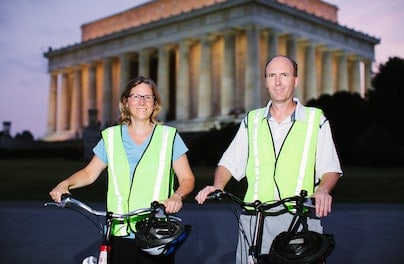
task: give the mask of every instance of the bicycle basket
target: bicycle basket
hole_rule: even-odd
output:
[[[334,236],[330,234],[322,234],[315,232],[306,230],[301,232],[294,233],[288,232],[282,232],[275,238],[271,246],[269,254],[269,259],[270,263],[281,264],[312,264],[323,263],[333,250],[335,246]]]
[[[137,244],[142,250],[150,255],[157,256],[166,256],[170,255],[174,253],[179,249],[186,239],[191,231],[191,225],[184,225],[179,221],[174,218],[168,217],[163,219],[151,218],[145,219],[136,223],[136,233],[135,237]]]

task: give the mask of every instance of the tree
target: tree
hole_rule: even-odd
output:
[[[379,73],[373,78],[372,83],[373,89],[369,89],[366,95],[367,101],[372,112],[372,116],[377,123],[391,134],[396,144],[400,146],[404,146],[404,137],[402,136],[401,125],[401,119],[404,112],[404,60],[397,57],[393,57],[388,60],[386,64],[381,64],[379,68]]]
[[[365,99],[361,98],[358,94],[346,92],[338,92],[331,96],[321,96],[320,98],[309,103],[322,108],[326,115],[330,120],[334,135],[335,141],[343,163],[354,165],[389,166],[404,166],[404,140],[402,136],[401,125],[401,117],[404,110],[404,60],[396,57],[390,59],[387,63],[379,66],[379,72],[372,80],[373,89],[368,89]]]
[[[311,100],[306,104],[310,106],[315,106],[323,110],[325,115],[329,121],[333,134],[337,150],[341,159],[344,164],[348,164],[355,165],[355,156],[354,147],[356,143],[360,139],[362,134],[372,126],[370,115],[364,100],[358,93],[352,93],[344,91],[340,91],[331,96],[329,95],[322,95],[316,100]]]

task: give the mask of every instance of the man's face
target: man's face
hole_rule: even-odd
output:
[[[293,96],[294,88],[297,86],[298,78],[293,76],[293,66],[291,62],[287,58],[281,57],[276,57],[267,65],[266,72],[266,78],[265,83],[270,95],[272,101],[281,103],[290,100]]]

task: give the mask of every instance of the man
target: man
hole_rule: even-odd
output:
[[[203,204],[208,195],[218,189],[222,191],[233,176],[237,181],[246,176],[248,185],[244,200],[247,202],[276,200],[299,194],[301,190],[307,190],[309,196],[315,199],[317,217],[326,217],[331,211],[332,199],[331,192],[342,173],[338,157],[332,137],[329,123],[320,109],[305,107],[293,95],[298,83],[297,70],[297,65],[295,61],[285,56],[277,55],[269,60],[265,66],[265,84],[270,96],[270,100],[266,107],[250,111],[240,125],[238,132],[230,145],[223,155],[216,170],[213,186],[207,186],[199,192],[195,198],[199,204]],[[263,240],[261,253],[267,254],[274,238],[280,233],[287,230],[292,218],[292,214],[285,214],[278,216],[265,218]],[[244,239],[240,236],[237,251],[237,263],[245,263],[248,248]],[[255,223],[255,216],[241,214],[240,221],[244,230],[250,230],[250,225]],[[308,219],[309,230],[322,233],[322,227],[319,219]]]

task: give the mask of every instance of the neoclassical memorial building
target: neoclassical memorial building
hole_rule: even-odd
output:
[[[299,66],[299,86],[296,96],[305,102],[322,94],[332,94],[338,91],[349,91],[364,94],[365,89],[370,87],[371,67],[374,57],[374,47],[379,43],[379,39],[338,24],[338,7],[319,0],[156,0],[83,25],[81,42],[60,48],[50,48],[44,55],[48,60],[48,70],[50,78],[47,132],[43,140],[63,140],[80,137],[91,122],[96,122],[101,128],[116,123],[119,116],[118,102],[121,90],[130,79],[139,75],[149,76],[156,81],[163,99],[163,109],[159,120],[177,127],[181,131],[206,131],[241,117],[250,109],[263,106],[267,103],[268,97],[264,82],[264,64],[274,54],[284,54],[295,58]]]

